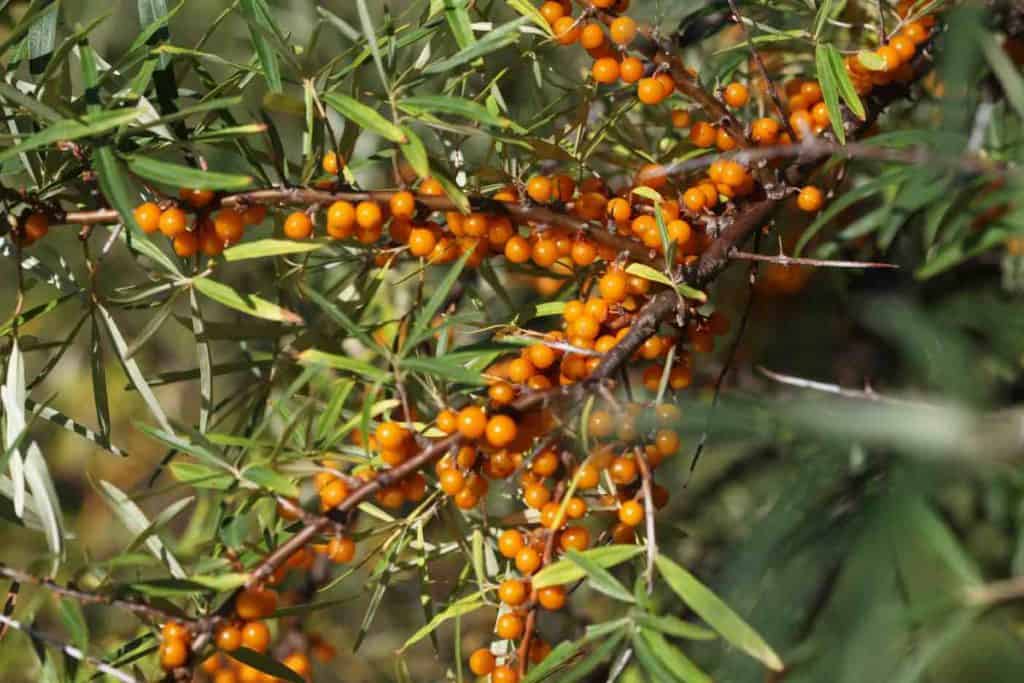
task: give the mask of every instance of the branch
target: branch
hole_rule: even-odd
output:
[[[655,561],[658,553],[655,530],[655,512],[652,494],[652,474],[644,452],[639,447],[635,449],[636,457],[641,476],[641,484],[644,500],[646,537],[647,561],[645,576],[648,595],[652,594],[654,589],[654,581]]]
[[[785,374],[774,372],[762,366],[757,366],[757,371],[766,377],[778,383],[805,389],[823,392],[854,399],[888,403],[899,405],[912,405],[919,406],[924,404],[918,401],[911,401],[877,393],[868,385],[862,390],[847,389],[836,384],[826,383]]]
[[[775,256],[734,250],[728,255],[731,260],[766,262],[787,266],[806,266],[845,269],[899,269],[899,265],[883,262],[869,262],[838,260],[825,260],[808,258],[792,257],[781,254]]]
[[[50,636],[5,615],[0,615],[0,623],[25,633],[32,639],[42,641],[60,649],[64,655],[87,664],[102,673],[112,677],[124,683],[143,683],[130,675],[109,665],[97,658],[88,655],[76,647]]]

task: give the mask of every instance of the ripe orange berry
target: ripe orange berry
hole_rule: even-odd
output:
[[[671,113],[671,121],[674,128],[685,128],[689,126],[691,121],[691,117],[688,111],[681,109],[674,109]]]
[[[184,201],[194,208],[201,208],[206,206],[214,199],[215,193],[210,190],[206,190],[186,188],[179,189],[179,197]]]
[[[552,348],[544,344],[536,344],[527,348],[526,353],[528,360],[535,368],[546,369],[552,366],[556,359],[557,355]]]
[[[893,72],[899,67],[902,62],[899,54],[895,49],[888,45],[884,45],[875,50],[875,55],[881,59],[884,63],[884,72]]]
[[[282,664],[289,669],[295,672],[301,677],[308,677],[311,671],[309,658],[304,654],[300,652],[296,652],[287,656],[282,660]]]
[[[416,206],[414,197],[411,192],[405,191],[401,191],[393,194],[389,201],[389,207],[392,215],[399,218],[410,218],[414,215]]]
[[[283,229],[284,233],[288,238],[298,240],[306,239],[312,234],[313,228],[312,222],[309,216],[303,212],[292,212],[286,219]]]
[[[515,669],[507,665],[501,665],[496,667],[491,674],[491,683],[518,683],[519,679],[519,676]]]
[[[133,213],[135,219],[141,229],[146,233],[152,233],[159,229],[161,214],[160,208],[154,202],[147,202],[137,206]]]
[[[435,235],[430,229],[424,228],[413,228],[410,233],[408,243],[411,254],[418,257],[426,257],[432,252],[436,245],[437,241]]]
[[[611,535],[612,539],[615,544],[631,544],[635,542],[636,535],[633,527],[619,522],[612,529]]]
[[[342,536],[331,538],[327,545],[327,556],[332,562],[341,564],[350,562],[354,559],[356,549],[355,542],[349,537]]]
[[[537,484],[529,486],[525,489],[523,494],[524,502],[528,507],[535,509],[540,509],[550,501],[551,495],[549,490],[541,484]]]
[[[625,83],[630,84],[638,82],[643,77],[644,71],[644,65],[642,61],[635,57],[625,57],[620,64],[620,77]]]
[[[908,39],[916,45],[923,43],[928,39],[929,31],[920,21],[915,21],[907,24],[902,30],[900,35]]]
[[[182,209],[175,207],[170,207],[162,212],[159,221],[159,229],[166,237],[173,238],[186,231],[186,215]]]
[[[604,32],[600,25],[596,23],[589,23],[582,27],[579,40],[582,47],[588,50],[592,50],[600,48],[605,42],[605,37]]]
[[[377,443],[381,448],[388,449],[397,449],[403,446],[409,437],[409,433],[406,428],[394,422],[383,422],[376,427],[375,434]]]
[[[259,652],[264,652],[268,646],[270,641],[270,633],[268,628],[263,621],[250,621],[245,624],[242,630],[242,645],[247,648]]]
[[[627,45],[632,42],[636,35],[637,31],[637,27],[635,21],[631,18],[627,16],[621,16],[610,22],[609,31],[612,42],[622,46]]]
[[[684,193],[683,200],[685,207],[692,212],[699,212],[704,209],[706,202],[706,197],[703,191],[698,187],[691,187]]]
[[[495,667],[495,658],[489,649],[481,648],[474,651],[469,658],[469,667],[472,673],[477,676],[484,676],[492,673]]]
[[[270,616],[277,609],[278,597],[275,591],[262,588],[253,588],[241,592],[235,599],[235,613],[243,620],[254,620]]]
[[[551,28],[557,41],[563,45],[570,45],[576,42],[580,36],[580,29],[575,19],[570,16],[563,16],[555,21]]]
[[[738,82],[734,82],[725,87],[723,94],[723,98],[730,107],[737,108],[743,107],[749,100],[749,93],[746,86]]]
[[[680,445],[680,439],[678,433],[673,430],[662,429],[658,431],[655,438],[655,445],[657,449],[663,456],[668,457],[677,453]]]
[[[178,256],[185,258],[193,256],[198,252],[199,246],[199,242],[198,235],[194,232],[184,231],[175,236],[173,243],[173,249]]]
[[[618,485],[627,485],[632,483],[637,478],[637,467],[635,462],[632,458],[620,457],[615,457],[609,468],[609,474],[612,480]]]
[[[325,509],[333,509],[342,503],[349,493],[348,488],[344,480],[335,478],[320,490],[319,493],[321,504]]]
[[[627,292],[628,279],[623,271],[616,269],[611,269],[600,278],[598,284],[598,288],[602,298],[611,303],[619,303],[625,299]]]
[[[557,244],[555,240],[544,238],[540,238],[533,244],[531,257],[534,263],[541,267],[550,267],[555,264],[559,256]]]
[[[373,230],[380,227],[383,222],[383,214],[380,207],[376,202],[370,201],[362,201],[356,207],[356,224],[361,228],[365,230]]]
[[[759,118],[753,122],[751,130],[751,136],[754,141],[763,144],[772,144],[777,140],[780,128],[779,123],[773,119],[769,118]]]
[[[512,263],[520,264],[529,261],[532,255],[532,250],[528,241],[523,237],[519,235],[514,235],[505,243],[504,254],[507,260]]]
[[[603,57],[594,61],[592,68],[592,76],[597,83],[608,84],[616,83],[620,75],[620,63],[613,57]]]
[[[798,207],[805,212],[815,212],[819,210],[823,203],[823,197],[821,191],[815,186],[808,185],[802,188],[797,198]]]
[[[335,239],[344,239],[350,237],[354,233],[356,221],[355,218],[355,209],[351,203],[342,200],[332,203],[327,212],[327,229],[329,236]]]
[[[515,564],[518,571],[525,575],[529,575],[535,572],[539,567],[541,563],[541,558],[538,552],[533,548],[529,546],[523,546],[515,555]]]
[[[597,249],[595,245],[585,240],[580,239],[575,241],[572,246],[571,255],[573,263],[579,266],[584,267],[589,265],[595,261],[597,257]]]
[[[465,437],[471,439],[477,439],[484,435],[487,425],[487,420],[486,415],[482,408],[472,405],[464,408],[458,413],[457,420],[459,432]]]
[[[339,163],[339,157],[335,151],[331,150],[324,154],[321,165],[324,172],[331,175],[337,175],[344,163]]]
[[[160,663],[162,668],[169,671],[184,666],[188,658],[188,648],[185,641],[180,639],[165,640],[160,644],[159,653]]]
[[[906,62],[912,58],[916,51],[916,46],[913,40],[904,35],[900,34],[893,38],[889,44],[892,49],[896,51],[902,62]]]
[[[732,187],[739,187],[744,183],[747,176],[746,169],[740,163],[731,160],[725,162],[722,167],[721,176],[721,182]]]
[[[419,194],[426,196],[444,196],[444,189],[442,184],[434,178],[428,177],[422,181],[417,190]]]
[[[465,488],[465,478],[459,470],[455,469],[447,469],[441,473],[439,481],[443,492],[450,496],[456,495]]]
[[[189,631],[185,625],[174,621],[168,621],[163,626],[161,630],[161,638],[164,640],[188,640],[190,636]]]
[[[232,209],[222,209],[214,215],[213,220],[214,232],[221,241],[227,244],[232,244],[238,242],[242,237],[244,233],[244,222],[242,214]]]
[[[596,487],[600,480],[600,474],[597,467],[588,463],[583,463],[576,472],[577,484],[580,489],[590,489]]]
[[[517,639],[522,635],[523,627],[522,619],[516,614],[510,612],[499,617],[496,623],[495,631],[500,638],[505,639]]]
[[[709,123],[705,121],[699,121],[692,124],[690,129],[689,138],[694,145],[698,147],[704,148],[712,146],[715,142],[716,136],[715,128]]]
[[[582,551],[589,547],[590,541],[590,535],[586,528],[577,526],[567,528],[563,531],[559,539],[559,544],[563,551],[573,550]],[[567,513],[572,512],[568,508]],[[585,504],[581,503],[585,509]],[[582,516],[581,514],[577,518]]]
[[[545,176],[534,176],[528,181],[526,190],[529,197],[534,201],[542,204],[550,202],[553,199],[554,187],[551,179]]]
[[[662,101],[666,96],[665,90],[661,82],[656,78],[641,78],[638,83],[637,95],[640,101],[645,104],[652,105],[656,104]]]
[[[216,645],[220,650],[232,652],[242,645],[242,632],[238,625],[229,623],[219,626],[215,633]]]
[[[520,605],[526,600],[528,593],[526,584],[522,581],[514,579],[508,579],[501,582],[499,589],[499,598],[504,603],[514,607]]]
[[[822,99],[822,92],[820,87],[816,81],[806,81],[800,85],[800,95],[805,99],[807,106],[811,106]]]
[[[524,548],[524,541],[521,533],[516,530],[509,529],[502,532],[499,536],[498,543],[499,551],[503,557],[510,559],[515,558],[520,550]]]
[[[488,420],[486,426],[486,438],[488,443],[495,448],[501,448],[510,444],[515,439],[517,432],[517,427],[515,421],[510,417],[506,415],[495,415]]]
[[[553,0],[549,0],[541,5],[539,11],[549,25],[553,25],[556,21],[564,16],[566,11],[562,4]]]
[[[640,503],[634,500],[630,500],[623,503],[620,507],[618,513],[618,518],[622,523],[632,527],[639,525],[643,521],[644,515],[644,508]]]
[[[257,204],[254,204],[247,207],[242,211],[243,221],[246,226],[252,226],[262,223],[266,216],[267,211],[265,206]]]
[[[549,586],[539,590],[537,594],[537,599],[542,608],[552,611],[555,611],[563,608],[566,601],[566,596],[565,589],[560,586]]]

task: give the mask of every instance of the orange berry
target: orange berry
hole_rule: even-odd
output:
[[[496,448],[502,448],[514,441],[517,433],[517,427],[515,421],[510,417],[506,415],[495,415],[488,420],[486,426],[486,437],[488,444]]]
[[[529,507],[535,509],[540,509],[550,501],[551,494],[549,490],[541,484],[537,484],[527,487],[524,491],[523,495],[524,503]]]
[[[436,237],[430,229],[424,228],[413,228],[410,233],[408,243],[411,254],[418,257],[425,257],[429,255],[435,247],[437,242]]]
[[[405,191],[400,191],[391,196],[389,200],[389,207],[392,215],[399,218],[410,218],[414,215],[416,206],[414,197],[411,192]]]
[[[813,131],[813,120],[809,112],[805,109],[798,109],[790,114],[789,122],[791,127],[796,133],[798,137],[802,137]]]
[[[537,594],[537,599],[542,608],[552,611],[555,611],[563,608],[566,601],[566,596],[565,589],[560,586],[549,586],[539,590]]]
[[[617,59],[613,57],[603,57],[594,61],[591,73],[595,81],[604,84],[611,84],[616,82],[620,75],[620,65]]]
[[[587,462],[579,467],[576,473],[578,487],[582,489],[588,489],[595,488],[598,484],[600,480],[600,474],[597,468]]]
[[[513,529],[509,529],[502,532],[499,536],[498,543],[499,551],[503,557],[510,559],[515,558],[519,552],[524,546],[524,541],[521,533]]]
[[[815,212],[819,210],[823,203],[823,197],[821,192],[817,187],[808,185],[802,188],[797,198],[798,207],[805,212]]]
[[[822,92],[820,87],[817,82],[812,81],[808,81],[801,84],[800,89],[800,94],[805,100],[808,107],[816,103],[822,99]]]
[[[563,45],[570,45],[574,43],[579,39],[581,31],[579,26],[574,18],[570,16],[563,16],[555,21],[552,27],[553,32],[557,41]]]
[[[311,672],[311,667],[309,659],[306,655],[300,652],[295,652],[285,657],[282,661],[285,667],[295,672],[301,677],[307,677]]]
[[[339,156],[332,150],[325,153],[322,159],[321,165],[324,172],[331,175],[337,175],[340,169],[344,164],[339,162]]]
[[[746,86],[738,82],[734,82],[725,87],[723,94],[723,98],[730,107],[737,108],[743,107],[749,100],[749,93]]]
[[[663,429],[658,431],[655,438],[655,445],[657,449],[663,456],[668,457],[677,453],[680,445],[680,439],[678,433],[672,430]]]
[[[604,32],[600,25],[596,23],[589,23],[582,27],[579,38],[581,46],[588,50],[592,50],[600,48],[605,42],[605,37]]]
[[[529,261],[532,255],[532,250],[528,241],[523,237],[519,235],[514,235],[505,243],[504,254],[507,260],[512,263],[520,264]]]
[[[609,468],[609,474],[612,480],[618,485],[627,485],[632,483],[637,478],[637,467],[635,462],[632,458],[620,457],[615,457]]]
[[[161,630],[161,638],[164,640],[188,640],[190,636],[188,628],[183,623],[172,621],[168,621],[163,626]]]
[[[481,648],[474,651],[469,658],[469,667],[472,673],[477,676],[484,676],[492,673],[495,667],[495,658],[488,648]]]
[[[327,545],[327,556],[332,562],[341,564],[350,562],[354,559],[356,549],[355,542],[349,537],[342,536],[331,538]]]
[[[423,180],[417,189],[418,193],[425,196],[442,196],[445,194],[443,186],[436,178],[428,177]]]
[[[706,197],[703,191],[697,187],[690,187],[684,194],[683,199],[685,207],[692,212],[699,212],[704,209],[706,202]]]
[[[179,192],[179,197],[194,208],[201,208],[206,206],[214,199],[215,193],[209,190],[185,188],[181,188]]]
[[[514,607],[520,605],[526,600],[528,593],[526,584],[522,581],[514,579],[508,579],[503,581],[499,586],[499,598],[504,603]]]
[[[689,126],[691,121],[691,117],[688,111],[681,109],[674,109],[671,113],[671,121],[674,128],[685,128]]]
[[[141,229],[146,233],[152,233],[159,229],[161,214],[160,208],[154,202],[147,202],[136,207],[133,213],[135,219]]]
[[[292,212],[286,219],[283,229],[284,233],[288,238],[298,240],[306,239],[312,234],[313,228],[312,222],[309,216],[303,212]]]
[[[232,209],[222,209],[215,214],[213,218],[214,231],[217,237],[223,242],[227,244],[232,244],[238,242],[242,237],[244,233],[244,222],[242,214]]]
[[[907,24],[902,30],[900,35],[908,39],[917,46],[926,41],[929,35],[929,29],[923,25],[920,21],[915,21]]]
[[[518,683],[519,680],[519,676],[515,669],[507,665],[501,665],[496,667],[491,674],[491,679],[490,683]]]
[[[180,234],[186,231],[186,214],[179,208],[175,207],[171,207],[161,212],[159,223],[159,230],[166,236],[173,239]]]
[[[557,356],[554,350],[550,347],[544,344],[536,344],[527,348],[527,357],[529,361],[535,368],[546,369],[553,365]]]
[[[627,16],[620,16],[613,20],[609,27],[609,31],[612,42],[622,46],[627,45],[632,42],[636,35],[637,31],[637,27],[635,21],[631,18]]]
[[[763,144],[772,144],[777,140],[780,128],[779,123],[773,119],[769,118],[759,118],[753,122],[751,130],[751,136],[754,141]]]
[[[562,4],[553,0],[549,0],[541,5],[539,11],[549,25],[553,25],[557,20],[565,16],[566,10]]]
[[[216,631],[215,636],[216,646],[221,650],[230,652],[241,646],[242,642],[242,630],[235,624],[230,623],[219,626]]]
[[[199,242],[198,235],[194,232],[185,231],[178,234],[173,241],[173,249],[178,256],[185,258],[193,256],[198,252],[199,246]]]
[[[243,221],[246,226],[252,226],[262,223],[266,216],[267,211],[265,206],[257,204],[253,204],[245,208],[242,212]]]
[[[236,614],[243,620],[253,620],[270,616],[277,609],[278,597],[275,591],[262,588],[246,589],[236,597],[234,606]]]
[[[372,230],[380,227],[383,222],[383,214],[381,208],[376,202],[370,201],[362,201],[356,207],[356,224],[361,228],[365,230]]]
[[[533,244],[531,257],[534,263],[541,267],[551,267],[558,260],[559,254],[557,244],[555,240],[544,238],[540,238]]]
[[[893,38],[889,44],[892,49],[896,51],[902,62],[906,62],[912,58],[916,51],[916,46],[915,42],[905,35],[901,34]]]
[[[464,408],[458,413],[457,419],[459,432],[465,437],[471,439],[477,439],[484,435],[487,425],[487,420],[486,415],[482,408],[472,405]]]
[[[559,544],[563,551],[574,550],[581,552],[589,547],[590,541],[590,535],[586,528],[577,526],[565,529],[562,533],[559,539]],[[571,503],[566,513],[572,517],[572,507]],[[585,504],[579,500],[585,511]],[[581,513],[574,518],[582,517]]]
[[[408,430],[395,422],[383,422],[376,427],[375,434],[377,443],[381,448],[390,449],[397,449],[403,446],[406,442],[409,436]]]
[[[637,95],[640,101],[645,104],[652,105],[659,103],[666,97],[666,93],[662,84],[657,78],[641,78],[638,83]]]
[[[824,102],[819,102],[813,106],[810,112],[812,120],[815,126],[825,127],[829,125],[830,119],[827,107]]]
[[[250,621],[245,624],[242,630],[242,645],[247,648],[259,652],[264,652],[268,646],[270,641],[270,633],[268,628],[263,621]]]
[[[159,653],[160,663],[162,668],[169,671],[184,666],[188,658],[188,648],[185,641],[180,639],[165,640],[160,644]]]
[[[622,523],[632,527],[639,525],[643,521],[644,515],[644,510],[642,505],[638,502],[634,500],[630,500],[623,503],[620,507],[618,513],[618,518]]]
[[[545,176],[534,176],[528,181],[526,190],[529,197],[534,201],[542,204],[550,202],[553,198],[555,189],[551,179]]]
[[[496,623],[495,631],[500,638],[505,639],[517,639],[522,635],[523,627],[523,621],[517,614],[509,612],[504,614],[499,617]]]
[[[325,509],[333,509],[342,503],[348,495],[348,488],[344,480],[335,478],[320,490],[319,493],[321,504]]]
[[[703,148],[710,147],[715,143],[716,133],[714,126],[705,121],[698,121],[691,125],[689,136],[690,141],[696,146]]]
[[[458,429],[457,416],[453,411],[446,409],[437,414],[436,420],[436,424],[439,429],[447,434],[453,433]]]
[[[743,184],[747,176],[746,170],[739,162],[729,160],[723,164],[721,182],[733,187],[738,187]]]
[[[620,64],[620,77],[625,83],[630,84],[638,82],[643,77],[644,71],[644,65],[642,61],[635,57],[625,57]]]
[[[518,571],[525,575],[530,575],[538,569],[541,563],[541,558],[538,552],[533,548],[529,546],[523,546],[515,555],[515,564]]]
[[[441,473],[439,480],[440,486],[443,492],[450,496],[456,495],[465,488],[465,478],[459,470],[455,469],[447,469]]]

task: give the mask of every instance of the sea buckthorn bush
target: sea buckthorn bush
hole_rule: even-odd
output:
[[[0,675],[4,681],[491,681],[1020,681],[1024,555],[1021,419],[1024,222],[1020,166],[1024,144],[1024,12],[1014,3],[956,3],[943,0],[667,3],[643,0],[409,0],[181,2],[65,3],[0,1],[0,247],[4,293],[2,402]]]

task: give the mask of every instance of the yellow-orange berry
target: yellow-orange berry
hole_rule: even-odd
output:
[[[642,61],[635,57],[625,57],[620,64],[620,77],[625,83],[630,84],[638,82],[643,77],[644,71],[644,65]]]
[[[802,188],[797,198],[798,207],[805,212],[814,212],[819,210],[823,203],[823,197],[821,191],[815,186],[808,185]]]
[[[743,107],[749,100],[749,93],[746,86],[737,82],[733,82],[726,87],[723,93],[723,97],[725,101],[730,107],[737,108]]]
[[[153,202],[147,202],[136,207],[133,213],[135,219],[141,229],[147,233],[152,233],[159,229],[160,219],[162,213],[159,207]]]
[[[538,203],[548,203],[553,199],[554,187],[551,179],[545,176],[534,176],[528,181],[526,190],[529,197],[534,201]]]
[[[472,673],[477,676],[484,676],[492,673],[495,667],[495,658],[488,648],[480,648],[472,653],[469,659],[469,667]]]
[[[159,229],[166,237],[173,238],[186,231],[186,215],[182,209],[175,207],[170,207],[162,212],[159,221]]]
[[[519,638],[523,630],[523,624],[522,620],[517,614],[509,612],[499,617],[496,623],[495,631],[500,638],[507,639],[515,639]]]
[[[640,101],[645,104],[652,105],[659,103],[665,98],[666,94],[662,83],[656,78],[644,78],[640,79],[637,85],[637,95]]]
[[[618,518],[622,523],[632,527],[639,525],[643,521],[644,515],[644,510],[642,505],[638,502],[634,500],[630,500],[624,502],[620,507],[618,513]]]
[[[506,446],[516,439],[517,427],[515,421],[510,417],[506,415],[495,415],[488,420],[486,426],[486,438],[488,443],[495,448],[500,448]]]
[[[637,31],[637,27],[635,21],[631,18],[627,16],[620,16],[613,20],[609,27],[609,31],[612,42],[621,45],[627,45],[632,42],[636,35]]]
[[[283,228],[284,233],[288,238],[297,240],[306,239],[312,234],[313,228],[312,222],[309,216],[304,212],[292,212],[286,219]]]
[[[401,191],[393,194],[389,201],[389,207],[392,215],[399,218],[410,218],[414,215],[416,206],[414,197],[411,192],[405,191]]]
[[[268,628],[263,621],[252,621],[246,623],[242,630],[242,645],[247,648],[259,652],[264,652],[268,646],[270,641],[270,633]]]
[[[555,21],[551,28],[557,41],[563,45],[570,45],[574,43],[579,39],[581,30],[575,19],[570,16],[563,16]]]
[[[528,593],[526,584],[522,581],[514,579],[506,579],[500,584],[498,590],[500,600],[504,603],[514,607],[520,605],[526,600]]]
[[[592,76],[597,83],[608,84],[616,83],[620,75],[620,63],[613,57],[603,57],[594,61],[591,72]]]
[[[519,531],[513,529],[509,529],[502,532],[499,536],[498,542],[499,552],[505,557],[509,559],[515,558],[520,550],[524,547],[524,541],[522,535]]]
[[[186,642],[180,639],[164,640],[160,645],[159,652],[160,663],[162,668],[169,671],[184,666],[188,658],[188,648]]]

